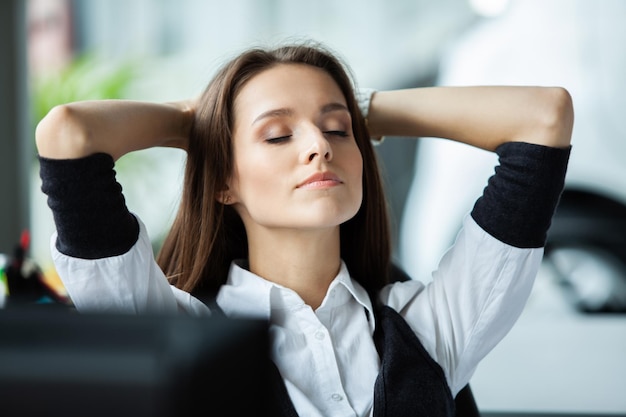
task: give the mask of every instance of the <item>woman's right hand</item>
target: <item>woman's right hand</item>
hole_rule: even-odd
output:
[[[107,153],[116,160],[129,152],[158,146],[173,147],[186,150],[195,112],[196,99],[191,99],[167,103],[155,103],[125,100],[103,100],[75,102],[54,107],[38,125],[36,131],[37,148],[40,156],[53,159],[72,159],[84,157],[96,153]]]

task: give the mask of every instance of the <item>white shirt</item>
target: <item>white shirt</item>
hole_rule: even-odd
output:
[[[273,359],[283,376],[291,399],[300,416],[370,416],[373,408],[373,388],[380,364],[373,340],[374,327],[372,305],[364,289],[350,277],[344,264],[330,286],[321,306],[314,311],[293,291],[268,281],[233,263],[227,281],[218,294],[217,303],[228,316],[259,317],[269,319]],[[442,259],[428,286],[416,280],[387,285],[380,293],[381,301],[401,314],[434,360],[442,367],[453,395],[468,383],[479,361],[505,336],[519,316],[530,293],[544,249],[520,249],[500,242],[481,229],[470,216],[466,216],[457,240]],[[170,285],[154,260],[151,244],[144,225],[140,222],[139,240],[130,251],[120,256],[93,260],[73,258],[58,252],[55,247],[56,235],[52,236],[51,247],[56,268],[74,304],[79,311],[111,311],[141,313],[149,311],[172,312],[178,311],[196,315],[210,314],[209,308],[198,299]]]

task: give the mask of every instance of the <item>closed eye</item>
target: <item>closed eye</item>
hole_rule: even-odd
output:
[[[288,141],[291,137],[291,135],[286,135],[288,136],[283,136],[272,138],[266,139],[266,142],[270,144],[279,144]]]
[[[345,131],[335,130],[331,130],[333,131],[325,131],[324,134],[334,136],[344,137],[348,137],[348,133]]]

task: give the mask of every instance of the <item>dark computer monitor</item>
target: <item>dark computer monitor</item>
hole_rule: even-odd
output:
[[[0,311],[0,416],[107,416],[161,417],[194,415],[213,416],[244,416],[263,415],[267,396],[267,373],[270,363],[266,321],[252,319],[201,318],[178,315],[162,315],[80,314],[72,310],[26,308]]]

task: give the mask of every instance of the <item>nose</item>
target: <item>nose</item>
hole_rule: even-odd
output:
[[[331,161],[333,156],[331,144],[325,136],[319,129],[315,129],[315,131],[310,132],[309,136],[308,145],[309,145],[303,155],[303,163],[309,163],[322,158],[327,162]]]

